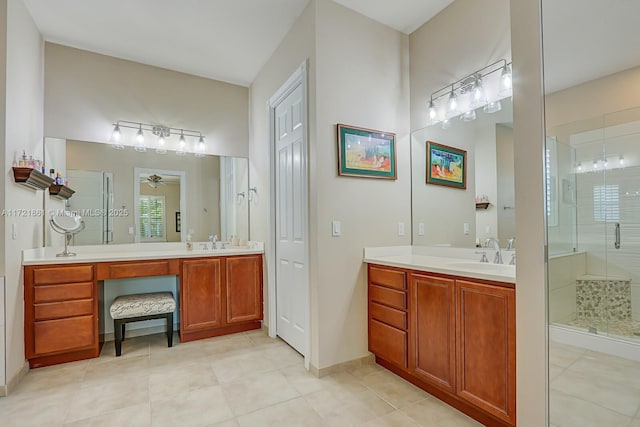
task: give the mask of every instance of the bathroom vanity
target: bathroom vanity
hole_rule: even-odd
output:
[[[178,281],[180,321],[180,342],[188,341],[260,328],[263,316],[262,265],[263,246],[257,244],[249,248],[213,250],[185,250],[183,244],[131,244],[125,245],[91,246],[73,248],[79,253],[74,257],[55,257],[58,248],[39,248],[23,252],[25,300],[25,354],[32,368],[94,357],[98,357],[104,337],[104,315],[101,311],[105,280],[157,276],[176,276]]]
[[[515,368],[515,267],[495,264],[482,264],[475,260],[409,253],[400,249],[387,253],[365,250],[365,261],[368,265],[368,321],[369,349],[376,357],[376,362],[428,392],[486,425],[515,426],[516,393]]]

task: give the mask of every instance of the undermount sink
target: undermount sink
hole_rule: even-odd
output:
[[[499,264],[485,263],[469,261],[464,262],[454,262],[447,265],[454,269],[472,270],[473,271],[490,273],[494,274],[515,275],[515,266],[511,265]]]

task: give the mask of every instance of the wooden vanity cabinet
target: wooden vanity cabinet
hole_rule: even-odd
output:
[[[368,327],[369,351],[394,364],[405,369],[408,363],[407,352],[408,333],[407,308],[406,273],[401,270],[388,267],[374,266],[370,265],[368,271],[369,282],[368,287],[369,300],[368,305],[369,329]]]
[[[369,312],[369,350],[375,354],[378,363],[486,425],[493,426],[515,426],[515,285],[464,278],[370,264],[368,268]],[[404,329],[390,317],[377,314],[379,303],[396,310],[403,296],[394,292],[403,292],[398,287],[399,279],[390,281],[390,277],[408,277],[408,288],[405,292],[404,312],[410,322]]]
[[[457,364],[457,392],[458,396],[511,425],[515,425],[516,368],[515,317],[515,289],[462,280],[456,280]]]
[[[91,357],[97,357],[99,353],[98,318],[98,290],[94,266],[90,264],[74,264],[75,265],[28,266],[24,268],[25,295],[25,354],[32,368]]]
[[[260,328],[263,315],[262,271],[262,255],[239,255],[233,256],[212,258],[186,259],[182,261],[181,269],[180,304],[180,338],[182,342]]]
[[[411,294],[412,308],[410,312],[411,326],[411,338],[409,342],[409,350],[410,372],[420,379],[450,392],[455,393],[455,280],[447,278],[443,278],[420,274],[411,274]]]

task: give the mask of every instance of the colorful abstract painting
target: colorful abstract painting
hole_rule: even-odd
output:
[[[431,184],[440,185],[463,189],[466,189],[466,151],[459,149],[439,144],[431,141],[427,141],[427,172],[426,183]]]
[[[391,179],[396,179],[395,142],[395,134],[368,129],[337,124],[338,140],[338,171],[339,175]]]

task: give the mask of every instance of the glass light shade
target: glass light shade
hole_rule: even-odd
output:
[[[491,101],[484,106],[483,109],[484,112],[490,114],[495,113],[501,111],[502,107],[501,103],[498,99],[497,101]]]
[[[461,119],[466,122],[472,121],[476,119],[476,115],[475,110],[470,110],[461,115]]]
[[[165,147],[166,145],[166,141],[163,135],[160,135],[158,138],[158,145],[156,149],[156,153],[161,154],[166,154],[166,152],[167,152]]]
[[[113,130],[110,141],[112,148],[117,149],[123,149],[124,145],[121,143],[122,139],[122,135],[118,124],[116,124]]]
[[[433,120],[436,118],[437,114],[437,112],[432,99],[429,101],[428,108],[429,117],[432,121]]]
[[[624,157],[621,155],[619,158],[619,165],[622,166],[624,165]]]
[[[485,105],[487,101],[484,88],[483,89],[483,84],[482,79],[478,78],[475,82],[471,97],[470,103],[470,107],[475,109]]]
[[[457,97],[454,91],[452,90],[449,97],[448,105],[449,113],[453,113],[456,112],[458,106]]]
[[[200,136],[196,148],[195,157],[204,157],[206,153],[206,145],[202,136]]]
[[[448,119],[446,119],[442,121],[442,129],[447,129],[451,128],[451,121]]]
[[[500,81],[500,92],[499,90],[500,95],[507,95],[511,93],[512,87],[512,74],[511,69],[509,65],[505,65],[502,70]]]
[[[146,151],[146,147],[144,141],[144,135],[141,126],[137,133],[135,146],[134,147],[135,150],[139,152],[144,152]]]

